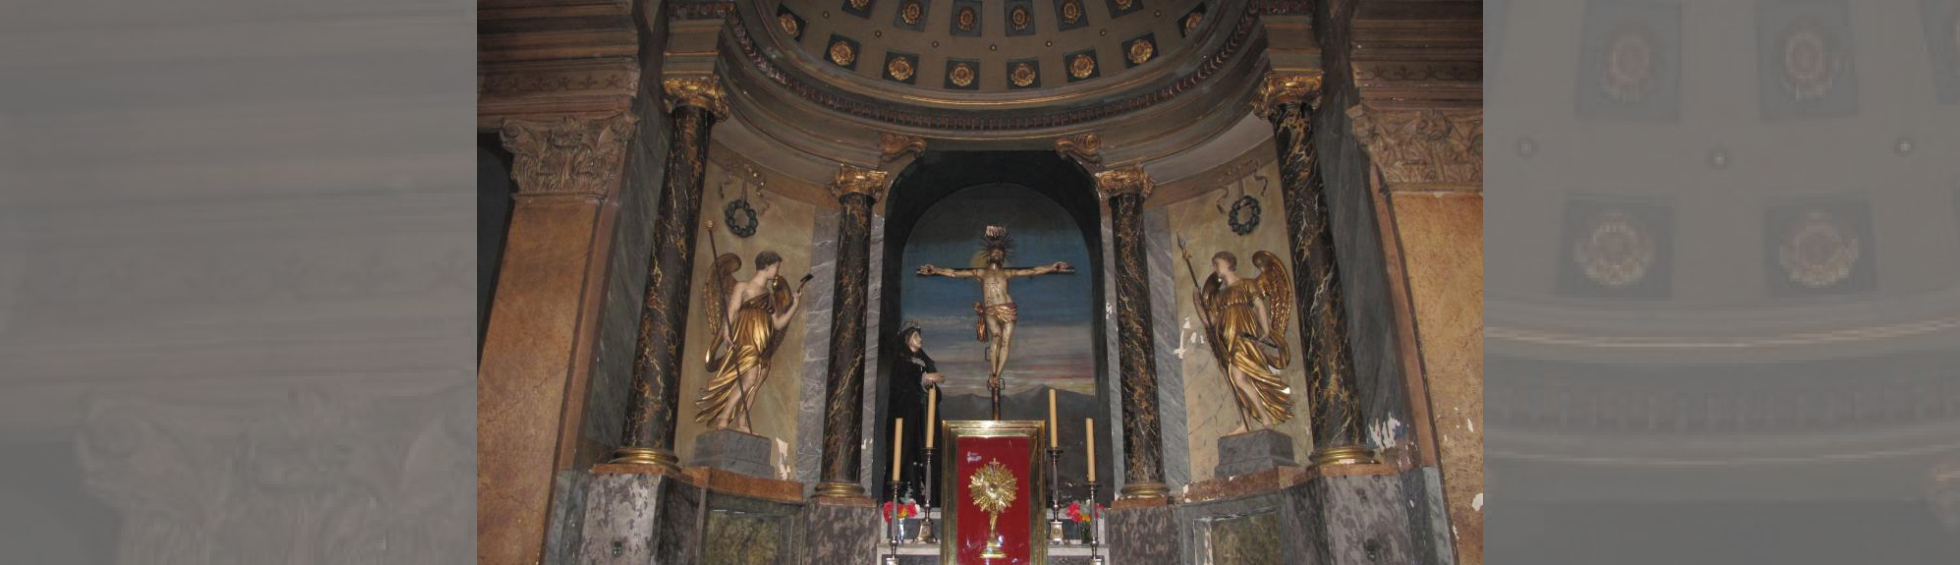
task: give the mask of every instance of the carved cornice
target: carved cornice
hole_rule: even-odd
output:
[[[908,155],[916,157],[924,153],[927,146],[926,140],[920,137],[885,132],[881,134],[880,145],[880,165],[887,164],[898,160]]]
[[[705,109],[714,114],[717,120],[727,120],[730,111],[723,88],[718,78],[712,75],[669,76],[663,79],[664,101],[669,114],[679,107],[691,106]]]
[[[519,196],[563,196],[602,198],[616,190],[627,144],[636,130],[637,116],[622,112],[600,117],[563,116],[558,119],[508,119],[503,122],[501,134],[503,146],[514,155],[513,174]]]
[[[1100,169],[1103,161],[1101,153],[1101,136],[1094,131],[1081,134],[1057,139],[1055,143],[1055,149],[1060,156],[1073,160],[1089,171],[1096,171]]]
[[[1099,195],[1104,199],[1127,195],[1137,195],[1140,199],[1147,200],[1155,186],[1150,176],[1139,166],[1132,166],[1094,173]]]
[[[1310,107],[1315,107],[1319,105],[1324,74],[1316,70],[1308,72],[1271,72],[1266,75],[1257,90],[1251,103],[1253,112],[1262,118],[1269,118],[1276,107],[1289,104],[1304,104]]]
[[[890,183],[889,172],[862,168],[846,164],[841,164],[835,178],[828,186],[833,196],[841,201],[847,196],[860,194],[868,196],[873,202],[882,199]]]
[[[1482,190],[1483,114],[1481,108],[1420,108],[1384,109],[1362,104],[1347,109],[1354,134],[1364,144],[1391,190]]]

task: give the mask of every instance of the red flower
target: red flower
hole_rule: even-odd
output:
[[[1078,522],[1084,521],[1081,510],[1081,506],[1079,502],[1071,502],[1067,510],[1067,515],[1070,520]]]

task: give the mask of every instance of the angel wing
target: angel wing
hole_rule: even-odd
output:
[[[710,269],[705,291],[708,307],[703,308],[711,341],[705,359],[709,372],[717,372],[727,348],[724,336],[724,326],[729,322],[725,318],[728,299],[737,282],[733,275],[741,266],[742,262],[739,256],[732,253],[725,253],[716,258]]]
[[[1293,286],[1282,261],[1276,254],[1266,251],[1257,251],[1252,256],[1253,263],[1260,271],[1260,275],[1253,281],[1256,289],[1265,301],[1269,317],[1267,321],[1268,339],[1277,351],[1271,361],[1275,367],[1284,368],[1291,362],[1287,345],[1286,332],[1294,303]]]

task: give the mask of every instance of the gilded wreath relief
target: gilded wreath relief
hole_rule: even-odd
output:
[[[774,251],[763,251],[754,258],[755,272],[746,280],[737,280],[733,274],[741,268],[742,259],[733,253],[721,254],[711,266],[706,291],[707,305],[706,319],[712,339],[705,363],[711,376],[696,403],[698,411],[696,421],[710,424],[714,429],[730,429],[751,434],[749,413],[760,385],[768,376],[773,355],[782,341],[783,331],[799,307],[801,294],[810,277],[806,276],[794,289],[778,274],[783,259]]]
[[[1233,391],[1241,422],[1229,435],[1249,432],[1255,422],[1271,427],[1289,420],[1293,414],[1290,388],[1280,372],[1290,361],[1285,334],[1293,301],[1293,286],[1278,255],[1265,251],[1254,252],[1251,262],[1260,270],[1256,277],[1248,279],[1237,274],[1238,260],[1233,253],[1220,251],[1211,258],[1213,270],[1193,297],[1211,350]],[[1187,249],[1185,257],[1188,266],[1191,258]]]

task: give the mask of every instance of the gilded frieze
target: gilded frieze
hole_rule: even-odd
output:
[[[1482,152],[1483,116],[1481,108],[1462,108],[1380,109],[1358,104],[1347,111],[1355,134],[1368,150],[1374,163],[1392,189],[1413,188],[1481,188],[1483,156]]]

